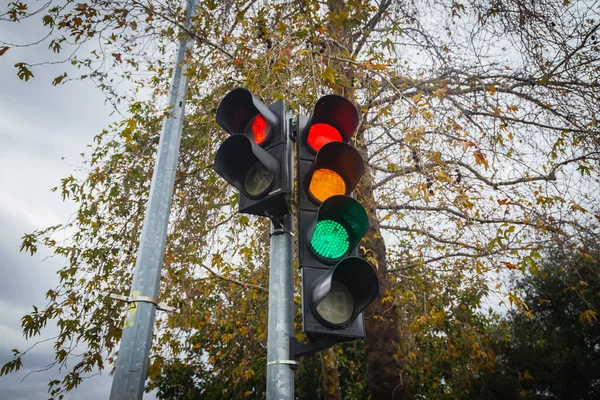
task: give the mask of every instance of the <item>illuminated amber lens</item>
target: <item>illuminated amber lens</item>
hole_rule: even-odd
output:
[[[318,201],[322,202],[331,197],[337,195],[344,195],[346,192],[346,186],[345,182],[339,174],[329,169],[318,169],[314,171],[309,187],[309,193]]]

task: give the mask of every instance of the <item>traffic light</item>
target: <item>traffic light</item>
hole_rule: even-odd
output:
[[[289,213],[288,198],[291,191],[291,183],[289,171],[288,153],[289,119],[284,101],[280,100],[268,107],[248,90],[243,88],[238,88],[228,93],[221,102],[217,110],[216,122],[231,135],[222,143],[215,156],[214,167],[217,173],[239,190],[239,212],[270,217],[280,217]]]
[[[337,342],[365,337],[363,310],[379,295],[379,284],[375,270],[367,261],[356,256],[356,247],[368,228],[368,217],[362,205],[350,196],[364,172],[364,163],[360,154],[349,142],[358,124],[358,111],[350,101],[338,95],[329,95],[318,100],[310,118],[299,117],[297,153],[298,189],[298,257],[302,275],[302,300],[303,330],[311,341]]]

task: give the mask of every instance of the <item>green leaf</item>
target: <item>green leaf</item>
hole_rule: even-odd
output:
[[[46,26],[53,27],[55,24],[54,19],[49,15],[45,15],[42,19],[43,25]]]
[[[63,79],[67,77],[67,73],[65,71],[65,73],[59,76],[58,76],[53,80],[52,85],[55,86],[59,84],[63,81]]]
[[[21,356],[16,358],[4,364],[0,370],[0,376],[1,376],[5,375],[14,371],[18,371],[22,366]]]
[[[22,62],[20,63],[15,64],[15,66],[18,70],[17,72],[17,76],[22,80],[28,81],[29,79],[34,77],[33,73],[31,71],[27,66],[25,63]]]

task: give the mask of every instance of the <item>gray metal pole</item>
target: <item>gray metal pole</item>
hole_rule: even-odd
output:
[[[142,399],[145,383],[153,332],[158,293],[169,219],[182,130],[187,89],[189,79],[184,75],[186,51],[193,47],[193,41],[182,33],[176,63],[172,77],[169,100],[169,114],[164,120],[160,138],[140,242],[130,295],[134,300],[129,309],[121,340],[110,396],[110,400],[133,399]],[[185,28],[189,28],[191,18],[194,12],[196,0],[187,0]]]
[[[290,341],[294,334],[294,300],[293,240],[292,236],[293,228],[292,215],[288,214],[283,219],[282,227],[275,228],[271,223],[269,286],[268,325],[267,360],[267,400],[294,400],[294,371],[291,367],[298,365],[295,361],[290,359]],[[293,147],[289,135],[288,116],[286,115],[285,127],[287,146],[287,152],[286,156],[290,183],[293,176]]]
[[[294,371],[290,368],[296,364],[295,360],[289,360],[290,338],[294,336],[293,321],[294,317],[293,288],[294,281],[293,266],[293,245],[291,233],[292,227],[291,214],[285,217],[282,229],[275,229],[271,225],[269,288],[267,360],[267,400],[294,400]]]

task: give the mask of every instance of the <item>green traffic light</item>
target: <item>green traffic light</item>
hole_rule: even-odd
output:
[[[326,259],[334,260],[343,256],[348,252],[350,244],[350,239],[348,233],[344,227],[336,221],[330,220],[322,220],[317,223],[313,234],[311,240],[310,244],[313,250],[317,255]]]

